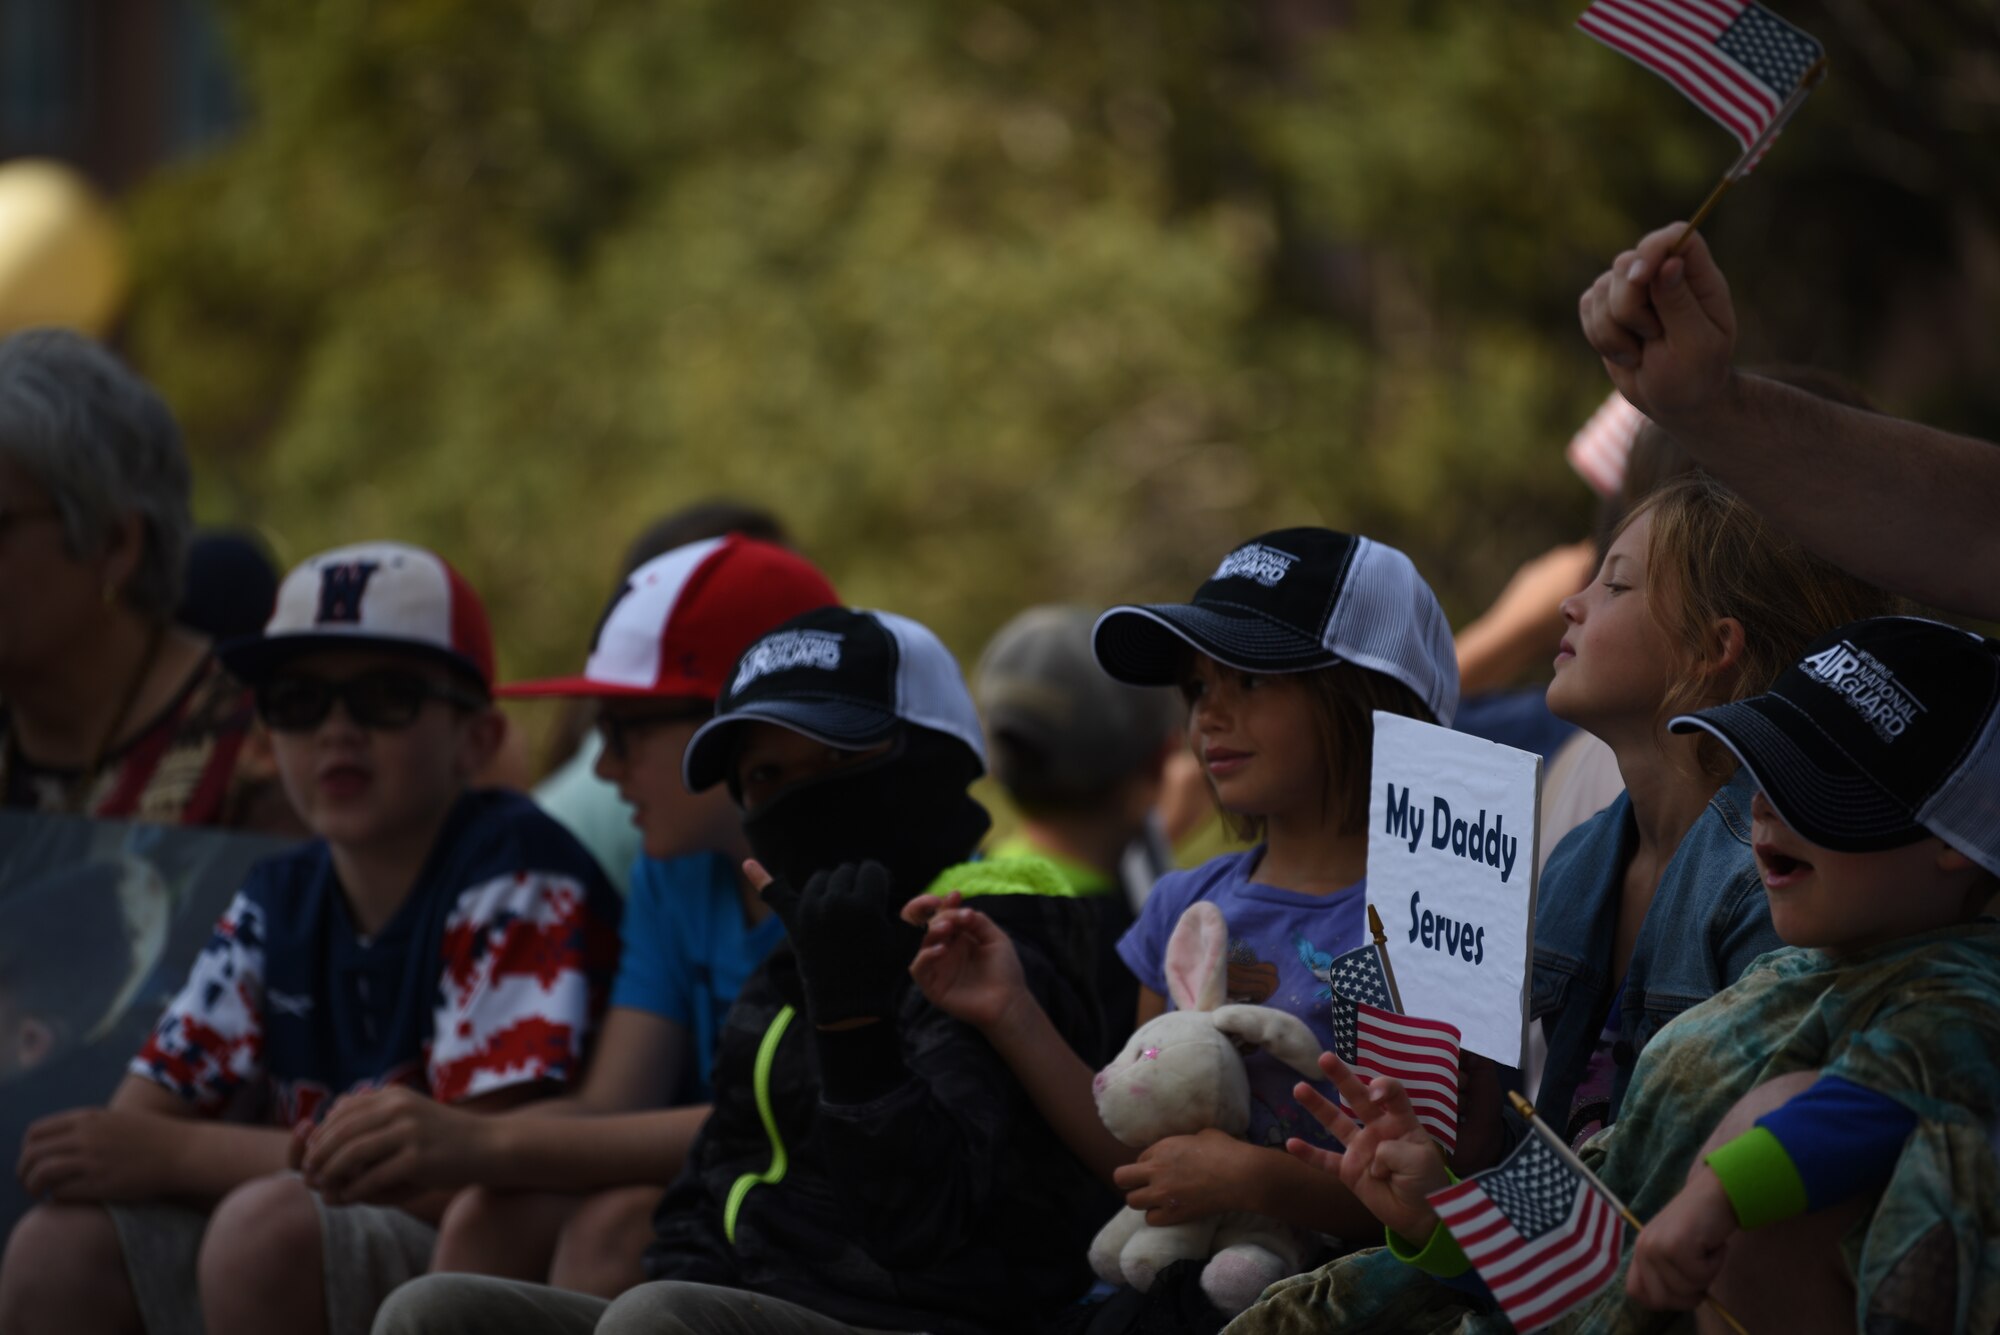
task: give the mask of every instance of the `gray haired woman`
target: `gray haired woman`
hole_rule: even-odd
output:
[[[235,824],[243,795],[236,770],[253,721],[249,693],[214,660],[206,640],[174,624],[191,525],[189,469],[177,425],[157,394],[98,344],[68,331],[40,328],[0,338],[0,806],[176,824]]]

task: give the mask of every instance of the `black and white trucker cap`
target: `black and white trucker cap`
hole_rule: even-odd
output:
[[[684,754],[684,779],[690,791],[701,792],[726,778],[736,732],[746,721],[770,722],[837,748],[857,751],[889,739],[903,723],[921,726],[964,743],[983,774],[986,761],[979,719],[956,660],[933,632],[909,618],[887,612],[855,610],[836,606],[804,612],[752,643],[737,662],[716,705],[716,716],[695,733]]]
[[[1093,645],[1097,659],[1111,676],[1134,685],[1174,685],[1181,680],[1189,647],[1231,668],[1252,673],[1304,672],[1345,662],[1385,674],[1409,687],[1441,725],[1449,726],[1458,703],[1458,674],[1452,633],[1436,597],[1405,553],[1368,538],[1320,528],[1293,528],[1264,534],[1231,550],[1189,604],[1128,605],[1111,608],[1096,623]]]
[[[1851,623],[1817,640],[1768,693],[1671,719],[1674,732],[1704,731],[1716,737],[1747,767],[1774,809],[1801,837],[1835,851],[1866,852],[1898,847],[1932,834],[2000,876],[2000,643],[1946,624],[1915,617],[1882,617]]]

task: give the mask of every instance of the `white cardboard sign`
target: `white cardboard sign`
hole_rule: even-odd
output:
[[[1390,713],[1374,714],[1373,768],[1366,896],[1381,916],[1386,934],[1385,952],[1406,1014],[1449,1022],[1461,1030],[1462,1047],[1513,1067],[1523,1064],[1536,897],[1541,757]]]

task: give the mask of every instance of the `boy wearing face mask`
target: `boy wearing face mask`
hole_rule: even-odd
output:
[[[500,1280],[434,1275],[403,1290],[384,1308],[377,1331],[930,1331],[950,1335],[1036,1327],[1087,1288],[1086,1243],[1113,1203],[1040,1119],[1004,1064],[976,1034],[930,1006],[907,978],[920,935],[896,917],[903,899],[927,889],[973,895],[1013,936],[1031,987],[1078,1050],[1097,1054],[1103,1042],[1091,977],[1090,913],[1050,866],[1030,858],[964,865],[989,823],[966,789],[985,767],[979,724],[956,663],[929,630],[894,614],[827,608],[801,615],[752,645],[732,672],[713,719],[689,743],[684,773],[696,792],[727,781],[788,938],[745,985],[725,1024],[716,1059],[716,1107],[659,1210],[647,1267],[654,1280],[611,1302]]]

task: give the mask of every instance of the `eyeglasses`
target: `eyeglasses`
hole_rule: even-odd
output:
[[[595,721],[606,752],[620,762],[630,759],[631,747],[644,734],[657,729],[678,724],[702,724],[713,718],[713,707],[702,702],[640,714],[619,714],[601,713]]]
[[[469,710],[484,708],[488,701],[472,692],[436,682],[414,673],[389,669],[365,673],[341,682],[290,673],[263,682],[255,690],[258,715],[273,731],[302,732],[317,728],[326,720],[337,700],[352,720],[362,727],[383,730],[400,730],[413,725],[427,702],[436,698]]]

